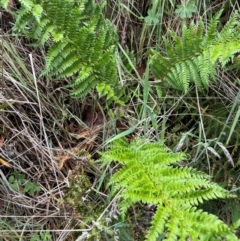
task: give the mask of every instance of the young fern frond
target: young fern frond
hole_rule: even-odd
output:
[[[103,164],[108,164],[112,162],[118,162],[122,165],[117,172],[112,176],[109,183],[113,188],[113,195],[122,190],[119,195],[121,216],[125,218],[128,208],[138,202],[156,205],[156,211],[153,217],[150,229],[145,237],[147,241],[156,241],[160,235],[166,240],[172,241],[177,240],[232,240],[239,240],[232,229],[222,221],[215,216],[202,211],[196,207],[207,200],[219,198],[230,198],[235,196],[230,194],[220,186],[212,182],[207,174],[196,170],[190,167],[181,167],[176,164],[186,158],[186,154],[182,153],[174,153],[160,143],[152,143],[146,142],[140,139],[135,140],[129,144],[125,139],[118,139],[113,144],[110,150],[102,153],[102,159]]]
[[[189,26],[183,25],[182,32],[182,36],[180,37],[174,32],[170,31],[170,34],[172,41],[164,39],[165,50],[165,54],[162,54],[156,51],[152,50],[151,67],[153,74],[155,78],[167,81],[172,86],[176,89],[187,92],[190,84],[194,83],[198,88],[201,91],[208,89],[210,81],[216,81],[216,70],[218,62],[224,67],[231,59],[235,54],[240,52],[240,28],[239,13],[234,13],[225,26],[220,32],[217,28],[222,11],[220,11],[210,22],[205,34],[203,30],[203,20],[199,21],[198,26],[192,21]]]
[[[24,33],[26,37],[36,40],[35,46],[46,45],[48,49],[46,57],[45,68],[41,74],[50,77],[56,77],[60,79],[67,77],[72,77],[72,82],[67,86],[73,89],[72,93],[73,97],[83,97],[92,89],[96,87],[99,83],[103,82],[114,89],[117,83],[116,47],[117,45],[117,34],[110,21],[104,18],[102,11],[105,1],[101,1],[101,3],[97,3],[93,0],[84,0],[80,1],[68,0],[20,0],[21,6],[17,11],[15,25],[13,30]]]

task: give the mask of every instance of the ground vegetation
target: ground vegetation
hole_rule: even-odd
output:
[[[55,240],[120,240],[124,241],[139,240],[238,240],[240,236],[239,168],[240,160],[240,13],[240,6],[237,0],[215,1],[199,0],[173,1],[97,0],[66,1],[58,0],[1,0],[0,95],[0,240],[20,241]]]

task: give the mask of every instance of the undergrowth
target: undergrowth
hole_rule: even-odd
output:
[[[133,240],[142,241],[145,237],[151,240],[186,240],[191,236],[193,240],[236,240],[239,236],[238,221],[240,217],[239,208],[239,137],[240,95],[239,66],[239,6],[236,0],[219,1],[123,1],[94,1],[30,0],[13,1],[1,0],[1,11],[0,152],[0,195],[0,210],[3,215],[0,224],[0,237],[9,240]],[[108,165],[102,166],[97,162],[99,150],[108,161]],[[199,224],[200,217],[204,219],[205,225]],[[107,149],[113,141],[113,149]],[[106,185],[112,176],[111,185]],[[126,136],[127,142],[120,140]]]

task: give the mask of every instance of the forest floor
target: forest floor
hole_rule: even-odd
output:
[[[123,106],[113,103],[109,105],[104,97],[100,98],[95,90],[80,100],[71,98],[69,89],[65,88],[68,82],[67,78],[60,82],[50,79],[39,78],[45,62],[46,48],[32,48],[24,36],[14,37],[11,32],[12,17],[3,10],[1,17],[0,134],[0,240],[29,240],[33,241],[42,240],[85,240],[85,236],[90,235],[89,240],[113,240],[117,237],[123,241],[137,240],[142,241],[156,207],[139,204],[129,210],[126,223],[119,218],[118,199],[111,200],[107,183],[111,174],[117,170],[118,166],[102,167],[98,161],[100,157],[99,152],[107,150],[112,138],[125,136],[130,143],[135,137],[143,137],[153,141],[161,141],[174,151],[188,152],[191,158],[181,165],[191,166],[211,175],[213,180],[239,196],[240,130],[239,115],[240,81],[239,76],[240,72],[239,55],[234,56],[237,60],[233,68],[224,69],[217,67],[217,83],[212,82],[208,91],[203,94],[198,95],[192,86],[187,93],[176,91],[171,86],[161,85],[157,87],[152,83],[155,81],[150,70],[147,106],[152,109],[144,120],[144,78],[147,68],[146,49],[164,44],[160,36],[167,37],[168,29],[172,29],[179,34],[182,20],[174,10],[181,1],[172,1],[164,6],[159,2],[157,8],[162,15],[161,22],[151,25],[147,24],[150,16],[152,23],[158,15],[151,16],[148,11],[153,5],[152,1],[146,1],[142,4],[131,1],[107,1],[105,15],[117,26],[120,45],[124,48],[128,45],[128,51],[134,53],[134,68],[130,73],[119,59],[119,75],[125,82],[126,100]],[[239,197],[234,200],[207,202],[203,209],[217,215],[229,225],[240,217],[240,208]],[[222,22],[226,21],[234,10],[240,11],[237,1],[228,1],[229,7],[223,0],[217,3],[208,3],[206,13],[202,7],[203,1],[196,1],[197,8],[192,17],[198,20],[200,16],[206,17],[206,24],[216,11],[225,5],[225,10]],[[123,55],[120,48],[119,53]]]

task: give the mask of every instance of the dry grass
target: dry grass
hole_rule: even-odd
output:
[[[1,69],[0,106],[2,105],[0,112],[0,132],[1,140],[0,157],[12,167],[1,166],[0,173],[1,177],[0,188],[0,205],[2,217],[0,237],[10,240],[20,240],[20,237],[27,241],[33,234],[47,230],[51,230],[52,240],[70,240],[74,221],[76,226],[83,221],[74,218],[71,210],[67,209],[58,202],[63,198],[63,193],[69,182],[69,172],[79,166],[84,166],[86,172],[95,173],[100,172],[94,164],[89,164],[86,157],[87,153],[92,151],[99,141],[99,134],[103,128],[103,121],[92,105],[95,100],[89,100],[91,104],[87,105],[78,100],[70,100],[69,93],[56,82],[38,77],[43,65],[42,53],[22,45],[23,40],[13,40],[5,34],[1,39],[2,62]],[[19,186],[19,190],[14,190],[8,181],[10,176],[14,175],[14,171],[25,176],[23,181]],[[41,190],[33,195],[28,192],[24,192],[24,187],[27,182],[37,183]],[[94,117],[91,113],[95,113]]]

